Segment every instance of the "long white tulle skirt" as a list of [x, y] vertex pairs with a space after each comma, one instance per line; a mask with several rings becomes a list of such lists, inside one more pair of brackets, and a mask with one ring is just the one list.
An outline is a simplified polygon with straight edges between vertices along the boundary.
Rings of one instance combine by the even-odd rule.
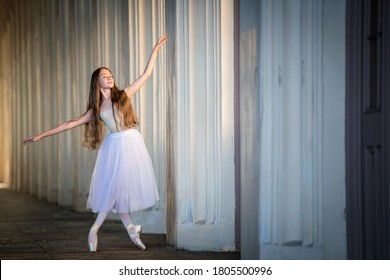
[[87, 202], [87, 209], [91, 208], [94, 213], [103, 212], [114, 212], [118, 213], [133, 212], [148, 208], [153, 206], [159, 198], [153, 167], [150, 157], [145, 145], [143, 137], [136, 128], [121, 132], [109, 133], [105, 138], [99, 149], [91, 181], [89, 196]]

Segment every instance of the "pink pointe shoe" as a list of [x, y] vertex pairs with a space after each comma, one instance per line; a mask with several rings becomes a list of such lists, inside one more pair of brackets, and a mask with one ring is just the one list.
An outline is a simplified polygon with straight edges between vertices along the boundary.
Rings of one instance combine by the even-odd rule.
[[132, 242], [141, 249], [144, 250], [146, 249], [145, 245], [143, 243], [140, 238], [140, 235], [142, 231], [142, 227], [141, 225], [137, 225], [131, 224], [126, 228]]
[[97, 242], [98, 244], [97, 231], [99, 230], [99, 226], [95, 224], [91, 227], [88, 237], [88, 243], [90, 252], [96, 252], [97, 250]]

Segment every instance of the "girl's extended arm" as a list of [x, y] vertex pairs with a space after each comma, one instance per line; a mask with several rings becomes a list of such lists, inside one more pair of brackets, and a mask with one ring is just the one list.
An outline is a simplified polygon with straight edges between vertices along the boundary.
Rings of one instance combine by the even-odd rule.
[[127, 94], [130, 98], [139, 90], [150, 77], [152, 73], [155, 63], [157, 55], [161, 47], [166, 41], [169, 37], [167, 35], [163, 35], [158, 41], [155, 46], [153, 50], [143, 74], [130, 85], [124, 89]]
[[27, 144], [35, 142], [40, 140], [40, 139], [54, 135], [87, 123], [92, 120], [93, 115], [92, 113], [92, 109], [81, 115], [81, 116], [69, 121], [64, 122], [53, 128], [40, 134], [26, 138], [22, 143]]

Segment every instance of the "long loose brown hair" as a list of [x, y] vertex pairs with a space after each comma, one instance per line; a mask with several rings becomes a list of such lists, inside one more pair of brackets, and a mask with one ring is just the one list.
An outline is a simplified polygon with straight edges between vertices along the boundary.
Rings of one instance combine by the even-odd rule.
[[[85, 125], [83, 145], [88, 148], [94, 150], [98, 149], [104, 137], [103, 123], [100, 117], [100, 108], [103, 101], [103, 97], [100, 89], [99, 76], [101, 69], [106, 69], [112, 73], [107, 67], [101, 67], [92, 72], [87, 108], [87, 112], [92, 109], [93, 119]], [[118, 128], [118, 121], [115, 116], [114, 111], [114, 106], [117, 108], [119, 117], [123, 122], [126, 127], [130, 128], [138, 126], [139, 122], [130, 99], [124, 90], [119, 90], [114, 81], [114, 85], [111, 91], [111, 98], [114, 118]], [[121, 123], [120, 119], [119, 123]]]

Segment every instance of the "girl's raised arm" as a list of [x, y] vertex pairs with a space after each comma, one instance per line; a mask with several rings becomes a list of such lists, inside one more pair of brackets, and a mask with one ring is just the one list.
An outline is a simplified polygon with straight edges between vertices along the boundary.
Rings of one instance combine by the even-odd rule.
[[43, 138], [58, 134], [67, 130], [77, 127], [86, 123], [87, 123], [92, 120], [93, 116], [92, 110], [91, 109], [79, 117], [76, 118], [72, 120], [64, 122], [53, 128], [35, 136], [27, 137], [22, 143], [26, 144], [32, 143], [38, 141]]
[[168, 37], [167, 35], [164, 35], [160, 37], [160, 38], [153, 49], [153, 50], [143, 74], [130, 85], [124, 89], [130, 99], [138, 90], [139, 90], [150, 77], [152, 73], [155, 63], [157, 55], [162, 45], [167, 41]]

